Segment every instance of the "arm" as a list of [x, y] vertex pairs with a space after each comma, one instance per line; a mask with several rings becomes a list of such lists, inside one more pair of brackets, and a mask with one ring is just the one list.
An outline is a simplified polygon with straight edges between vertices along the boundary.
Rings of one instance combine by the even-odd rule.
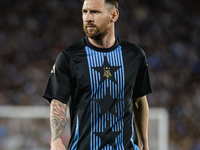
[[50, 119], [51, 135], [51, 150], [66, 150], [66, 149], [61, 140], [62, 135], [66, 124], [66, 111], [67, 105], [61, 102], [56, 100], [52, 100], [50, 108]]
[[140, 150], [149, 150], [148, 141], [148, 121], [149, 113], [149, 109], [146, 96], [144, 96], [142, 97], [133, 99], [133, 105], [134, 115], [134, 119], [136, 127], [137, 135], [138, 133], [139, 146]]

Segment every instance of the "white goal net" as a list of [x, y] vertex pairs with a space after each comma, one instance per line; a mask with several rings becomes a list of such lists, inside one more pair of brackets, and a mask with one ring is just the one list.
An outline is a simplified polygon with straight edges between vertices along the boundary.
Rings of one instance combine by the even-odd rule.
[[[49, 144], [50, 140], [49, 114], [49, 107], [43, 106], [45, 107], [38, 107], [40, 106], [35, 107], [15, 106], [0, 106], [0, 150], [48, 150], [50, 146]], [[165, 109], [161, 108], [150, 108], [149, 123], [149, 142], [150, 150], [168, 150], [168, 113]], [[65, 130], [62, 139], [64, 144], [67, 145], [70, 136], [70, 132], [69, 113], [67, 113], [67, 122]]]

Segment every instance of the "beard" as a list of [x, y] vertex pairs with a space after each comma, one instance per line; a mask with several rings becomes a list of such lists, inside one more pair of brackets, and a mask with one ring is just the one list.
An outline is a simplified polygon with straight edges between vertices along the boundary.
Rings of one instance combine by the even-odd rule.
[[[109, 23], [108, 22], [104, 22], [101, 26], [98, 27], [98, 26], [91, 23], [88, 23], [83, 25], [83, 29], [86, 34], [86, 36], [92, 39], [96, 40], [100, 40], [104, 38], [108, 33], [110, 29]], [[94, 27], [93, 29], [89, 29], [86, 27], [90, 26]]]

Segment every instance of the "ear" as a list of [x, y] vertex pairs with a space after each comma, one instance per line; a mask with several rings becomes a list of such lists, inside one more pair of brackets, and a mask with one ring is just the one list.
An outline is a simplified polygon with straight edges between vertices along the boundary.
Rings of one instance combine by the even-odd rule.
[[112, 18], [111, 17], [111, 22], [114, 23], [118, 20], [119, 16], [119, 11], [116, 9], [114, 9], [111, 14]]

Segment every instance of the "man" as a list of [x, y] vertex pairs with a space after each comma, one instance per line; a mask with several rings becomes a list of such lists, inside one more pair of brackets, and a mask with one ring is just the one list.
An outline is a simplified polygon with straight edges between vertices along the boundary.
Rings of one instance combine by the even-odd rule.
[[[133, 44], [127, 42], [115, 37], [115, 23], [119, 18], [118, 4], [118, 0], [84, 0], [82, 10], [83, 28], [87, 36], [73, 45], [63, 50], [59, 55], [51, 72], [44, 96], [51, 104], [50, 108], [51, 142], [51, 150], [66, 150], [61, 140], [66, 121], [66, 108], [68, 103], [70, 109], [71, 129], [71, 138], [68, 146], [70, 150], [108, 150], [112, 149], [119, 150], [149, 150], [148, 145], [148, 107], [146, 94], [151, 93], [148, 71], [148, 67], [144, 52], [140, 48]], [[139, 141], [139, 146], [134, 142], [134, 127], [133, 118], [136, 125]]]

